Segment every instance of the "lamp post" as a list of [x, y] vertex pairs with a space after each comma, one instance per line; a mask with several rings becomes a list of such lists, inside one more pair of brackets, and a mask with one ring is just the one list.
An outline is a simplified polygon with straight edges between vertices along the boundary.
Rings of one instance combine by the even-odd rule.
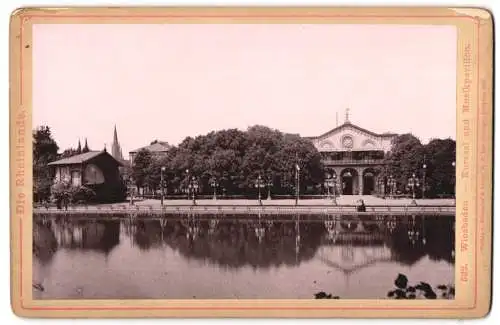
[[425, 187], [426, 175], [426, 170], [427, 166], [425, 162], [425, 155], [424, 157], [424, 162], [422, 168], [423, 168], [422, 181], [422, 199], [426, 198], [425, 197], [425, 193], [426, 185]]
[[416, 187], [420, 186], [419, 181], [414, 172], [411, 177], [408, 180], [408, 187], [411, 188], [412, 192], [412, 198], [413, 196], [412, 204], [416, 204], [415, 197], [415, 191]]
[[134, 189], [133, 186], [134, 182], [132, 178], [129, 178], [128, 181], [128, 189], [129, 195], [130, 205], [133, 205], [134, 203], [133, 197], [134, 193]]
[[385, 197], [384, 179], [381, 177], [379, 177], [377, 183], [378, 181], [379, 192], [382, 197], [382, 198], [386, 198]]
[[186, 169], [187, 179], [188, 184], [187, 185], [186, 190], [187, 194], [187, 198], [189, 201], [190, 196], [190, 192], [189, 188], [190, 190], [189, 184], [190, 186], [190, 173], [189, 169]]
[[166, 169], [163, 165], [161, 168], [161, 174], [160, 172], [161, 178], [160, 182], [161, 190], [161, 205], [163, 208], [164, 202], [164, 173]]
[[296, 165], [296, 196], [295, 205], [298, 205], [299, 196], [300, 192], [300, 167], [297, 163]]
[[194, 175], [189, 181], [188, 189], [192, 192], [192, 199], [193, 205], [196, 205], [196, 201], [195, 194], [198, 190], [199, 189], [199, 185], [197, 180]]
[[393, 178], [391, 174], [388, 178], [387, 185], [389, 188], [389, 193], [388, 193], [390, 198], [393, 198], [395, 186], [396, 186], [396, 182], [394, 178]]
[[337, 205], [336, 204], [337, 190], [337, 175], [335, 174], [334, 173], [331, 177], [330, 174], [327, 174], [327, 179], [325, 180], [325, 184], [324, 184], [327, 189], [327, 197], [330, 198], [330, 186], [332, 189], [332, 193], [331, 191], [333, 204]]
[[214, 178], [213, 177], [210, 183], [210, 185], [213, 189], [213, 200], [217, 200], [216, 194], [216, 190], [219, 185], [216, 179]]
[[267, 198], [267, 200], [271, 200], [271, 188], [273, 185], [272, 178], [270, 177], [268, 177], [266, 185], [268, 189]]
[[325, 188], [326, 186], [327, 192], [327, 198], [330, 198], [330, 190], [332, 179], [330, 174], [328, 173], [326, 176], [326, 177], [324, 184]]
[[262, 189], [265, 185], [260, 174], [259, 174], [256, 181], [255, 182], [255, 187], [258, 188], [258, 199], [259, 205], [262, 205], [261, 196], [261, 187]]
[[337, 175], [335, 174], [333, 174], [332, 181], [332, 186], [333, 202], [336, 206], [337, 190]]

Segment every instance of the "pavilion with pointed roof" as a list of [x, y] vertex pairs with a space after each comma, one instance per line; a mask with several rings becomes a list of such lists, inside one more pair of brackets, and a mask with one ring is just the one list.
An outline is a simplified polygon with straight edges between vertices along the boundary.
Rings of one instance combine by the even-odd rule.
[[344, 195], [369, 195], [377, 192], [377, 170], [384, 166], [384, 155], [391, 149], [392, 143], [392, 139], [398, 135], [394, 133], [376, 133], [351, 123], [349, 119], [349, 109], [346, 109], [345, 119], [344, 123], [318, 136], [312, 137], [307, 137], [313, 144], [321, 154], [323, 163], [327, 174], [336, 180], [337, 193]]

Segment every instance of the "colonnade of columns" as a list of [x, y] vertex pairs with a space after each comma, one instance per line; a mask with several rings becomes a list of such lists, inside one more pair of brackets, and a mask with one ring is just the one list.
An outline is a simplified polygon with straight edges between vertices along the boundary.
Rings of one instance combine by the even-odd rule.
[[[327, 171], [332, 175], [335, 174], [339, 187], [340, 194], [345, 195], [357, 195], [370, 194], [376, 191], [377, 177], [375, 170], [371, 167], [356, 167], [335, 166], [333, 167], [327, 167]], [[369, 193], [365, 193], [364, 189], [368, 189]], [[371, 176], [364, 177], [369, 174]]]

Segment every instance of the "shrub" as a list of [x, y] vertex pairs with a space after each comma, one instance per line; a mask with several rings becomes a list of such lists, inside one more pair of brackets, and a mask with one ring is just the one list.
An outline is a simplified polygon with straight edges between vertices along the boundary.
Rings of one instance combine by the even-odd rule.
[[72, 202], [82, 202], [87, 203], [93, 200], [96, 195], [96, 193], [91, 189], [87, 187], [82, 185], [82, 186], [73, 187], [71, 192], [71, 196]]
[[91, 189], [87, 187], [82, 185], [78, 186], [74, 186], [67, 182], [56, 182], [51, 188], [51, 192], [53, 199], [58, 202], [65, 201], [74, 203], [77, 202], [84, 202], [86, 203], [92, 200], [96, 196], [95, 192]]
[[[388, 297], [396, 299], [416, 299], [420, 298], [429, 299], [437, 299], [438, 296], [432, 286], [425, 282], [420, 282], [417, 284], [412, 286], [408, 285], [408, 278], [402, 274], [398, 274], [398, 275], [394, 283], [396, 287], [395, 289], [388, 292]], [[446, 299], [454, 299], [455, 291], [454, 286], [437, 285], [437, 290], [441, 292], [440, 297]]]

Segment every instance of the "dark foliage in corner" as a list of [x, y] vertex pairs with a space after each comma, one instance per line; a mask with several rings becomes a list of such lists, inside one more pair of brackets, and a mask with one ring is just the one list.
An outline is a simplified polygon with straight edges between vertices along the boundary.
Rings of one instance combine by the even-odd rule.
[[[394, 282], [396, 288], [388, 292], [387, 297], [395, 299], [416, 299], [420, 298], [431, 299], [437, 299], [438, 296], [432, 286], [425, 282], [420, 282], [417, 284], [412, 286], [408, 285], [408, 278], [403, 274], [399, 274]], [[454, 299], [454, 293], [455, 291], [453, 286], [438, 285], [437, 290], [441, 292], [440, 297], [446, 299]]]
[[315, 297], [315, 299], [339, 299], [339, 296], [332, 296], [332, 294], [328, 294], [322, 291], [320, 292], [319, 292], [314, 295]]
[[[388, 292], [387, 297], [395, 299], [455, 299], [455, 290], [454, 286], [448, 285], [438, 285], [435, 290], [427, 282], [420, 282], [415, 285], [410, 285], [407, 276], [403, 274], [398, 274], [398, 275], [394, 282], [395, 289]], [[315, 299], [340, 299], [340, 296], [334, 296], [323, 291], [314, 294]]]

